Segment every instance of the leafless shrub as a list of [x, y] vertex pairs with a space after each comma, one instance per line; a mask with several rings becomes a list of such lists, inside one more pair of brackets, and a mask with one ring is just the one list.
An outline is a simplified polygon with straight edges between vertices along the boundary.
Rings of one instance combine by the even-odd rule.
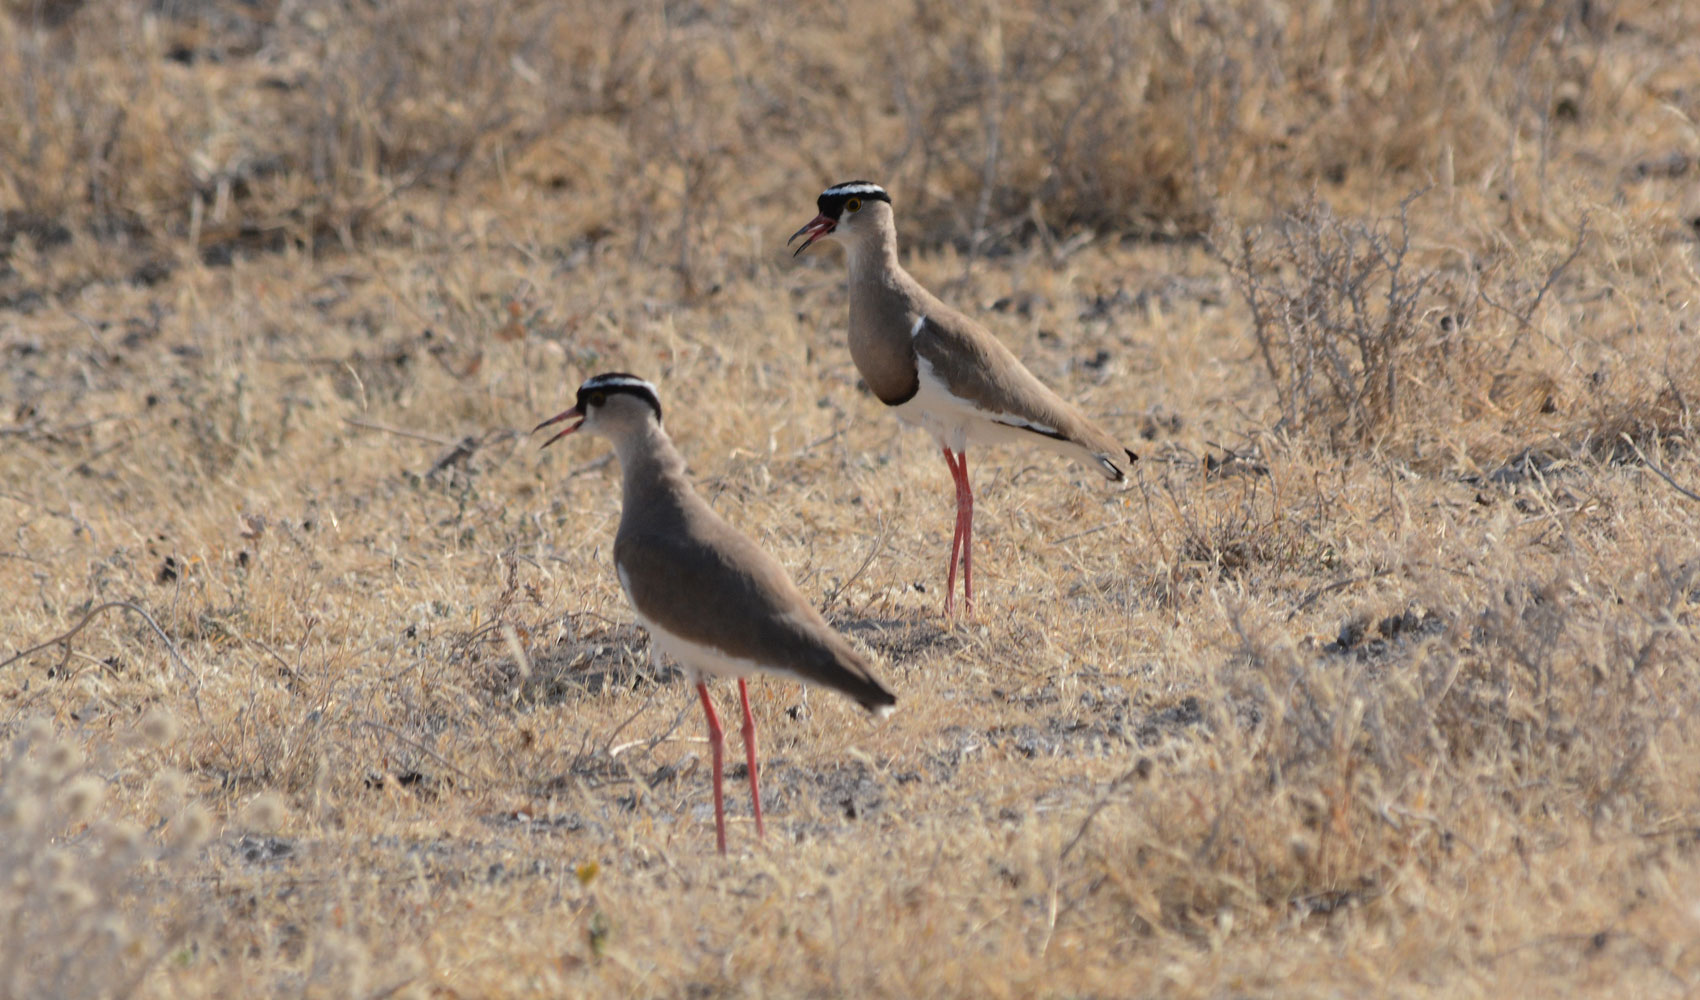
[[[1518, 822], [1634, 827], [1656, 821], [1659, 779], [1644, 772], [1665, 735], [1700, 702], [1693, 680], [1700, 649], [1676, 623], [1686, 615], [1695, 587], [1695, 564], [1662, 565], [1642, 579], [1649, 610], [1627, 618], [1612, 611], [1620, 591], [1613, 584], [1585, 585], [1573, 577], [1527, 582], [1510, 573], [1490, 586], [1483, 609], [1413, 611], [1382, 621], [1371, 643], [1354, 634], [1326, 647], [1298, 648], [1275, 639], [1244, 609], [1229, 609], [1236, 644], [1207, 717], [1217, 754], [1242, 760], [1245, 768], [1224, 771], [1191, 810], [1166, 811], [1135, 807], [1129, 826], [1099, 840], [1108, 862], [1138, 874], [1136, 881], [1105, 889], [1132, 891], [1123, 904], [1153, 926], [1208, 936], [1227, 910], [1255, 919], [1273, 903], [1305, 917], [1376, 903], [1395, 873], [1389, 859], [1419, 857], [1437, 864], [1469, 839], [1464, 827], [1539, 788], [1540, 806], [1524, 801]], [[1436, 799], [1431, 780], [1436, 771], [1480, 776]]]
[[[1622, 796], [1633, 796], [1635, 765], [1662, 728], [1690, 709], [1698, 693], [1692, 682], [1700, 651], [1681, 622], [1688, 617], [1700, 564], [1663, 559], [1620, 589], [1586, 582], [1567, 572], [1546, 580], [1510, 582], [1490, 597], [1469, 623], [1468, 641], [1434, 661], [1438, 671], [1430, 680], [1432, 715], [1427, 721], [1448, 758], [1461, 761], [1479, 757], [1512, 762], [1525, 771], [1557, 772], [1567, 785], [1584, 791], [1590, 822]], [[1617, 610], [1632, 603], [1639, 611], [1626, 615]]]
[[1461, 321], [1450, 315], [1437, 322], [1423, 323], [1422, 308], [1437, 275], [1412, 259], [1409, 209], [1413, 196], [1403, 203], [1393, 226], [1341, 219], [1318, 201], [1272, 220], [1267, 227], [1246, 228], [1232, 255], [1218, 247], [1251, 311], [1252, 333], [1279, 400], [1282, 426], [1292, 430], [1319, 429], [1335, 449], [1375, 443], [1411, 404], [1412, 382], [1443, 366]]

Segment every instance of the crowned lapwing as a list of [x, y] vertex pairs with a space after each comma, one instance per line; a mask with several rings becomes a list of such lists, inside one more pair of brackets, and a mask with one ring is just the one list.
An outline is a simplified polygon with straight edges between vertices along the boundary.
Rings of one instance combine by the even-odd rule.
[[576, 421], [543, 443], [544, 447], [580, 429], [610, 439], [623, 476], [622, 512], [613, 551], [618, 578], [640, 622], [647, 628], [656, 647], [682, 664], [694, 682], [706, 715], [710, 747], [718, 850], [724, 855], [726, 843], [722, 782], [724, 735], [705, 681], [710, 674], [737, 677], [757, 836], [765, 835], [757, 775], [757, 747], [745, 676], [760, 672], [836, 689], [877, 715], [891, 712], [897, 699], [877, 678], [867, 660], [829, 626], [776, 560], [718, 515], [691, 487], [683, 460], [662, 426], [662, 410], [654, 385], [632, 375], [607, 372], [582, 383], [574, 407], [539, 424], [535, 431], [568, 419]]
[[1112, 481], [1124, 480], [1122, 461], [1137, 461], [1137, 455], [1042, 383], [987, 329], [929, 293], [900, 265], [891, 199], [882, 187], [864, 180], [830, 186], [817, 198], [818, 215], [790, 238], [807, 237], [796, 253], [825, 237], [844, 245], [849, 265], [849, 347], [854, 363], [871, 391], [903, 421], [929, 431], [939, 443], [956, 485], [957, 511], [945, 600], [946, 614], [952, 613], [957, 564], [960, 556], [965, 606], [971, 609], [973, 597], [971, 559], [973, 502], [965, 451], [967, 443], [1035, 443], [1085, 463]]

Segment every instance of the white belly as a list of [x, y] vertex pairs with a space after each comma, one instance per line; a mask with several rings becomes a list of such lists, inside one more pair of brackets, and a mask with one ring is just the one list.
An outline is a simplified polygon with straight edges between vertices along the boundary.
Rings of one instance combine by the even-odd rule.
[[1032, 424], [1017, 416], [987, 412], [968, 400], [955, 396], [936, 375], [930, 363], [918, 357], [918, 389], [911, 399], [892, 408], [901, 421], [928, 431], [944, 447], [961, 453], [969, 443], [991, 444], [1020, 443], [1052, 447], [1067, 444], [1045, 435], [1055, 429]]
[[692, 642], [672, 634], [639, 616], [639, 620], [645, 625], [659, 650], [669, 655], [699, 681], [708, 676], [743, 677], [762, 672], [774, 672], [751, 660], [728, 656], [712, 647]]

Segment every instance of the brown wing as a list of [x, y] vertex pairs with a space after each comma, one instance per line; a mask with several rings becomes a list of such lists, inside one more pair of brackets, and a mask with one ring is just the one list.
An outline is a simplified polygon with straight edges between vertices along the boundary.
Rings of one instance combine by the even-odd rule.
[[993, 414], [1005, 414], [1056, 430], [1055, 437], [1079, 445], [1112, 464], [1124, 455], [1131, 461], [1137, 457], [1075, 407], [1043, 384], [1000, 340], [957, 311], [944, 307], [930, 311], [913, 341], [917, 356], [927, 361], [953, 394]]
[[871, 711], [896, 704], [894, 695], [880, 683], [863, 657], [818, 614], [775, 560], [703, 505], [688, 516], [688, 530], [650, 533], [623, 530], [617, 535], [614, 554], [634, 606], [642, 616], [684, 640], [714, 648], [727, 656], [751, 661], [762, 668], [840, 691]]

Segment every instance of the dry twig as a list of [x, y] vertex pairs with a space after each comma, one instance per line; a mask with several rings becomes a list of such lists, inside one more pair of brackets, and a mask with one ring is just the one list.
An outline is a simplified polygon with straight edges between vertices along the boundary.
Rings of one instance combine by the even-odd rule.
[[1667, 472], [1651, 460], [1639, 447], [1628, 434], [1621, 434], [1622, 439], [1630, 446], [1637, 456], [1645, 465], [1668, 483], [1672, 488], [1685, 497], [1696, 502], [1700, 502], [1700, 495], [1682, 486]]
[[90, 623], [99, 613], [112, 608], [121, 608], [132, 612], [141, 617], [161, 640], [177, 664], [194, 682], [197, 689], [200, 683], [200, 675], [188, 665], [169, 638], [151, 615], [136, 604], [124, 601], [110, 601], [91, 609], [79, 623], [66, 632], [15, 654], [0, 663], [0, 668], [57, 644], [66, 643]]

